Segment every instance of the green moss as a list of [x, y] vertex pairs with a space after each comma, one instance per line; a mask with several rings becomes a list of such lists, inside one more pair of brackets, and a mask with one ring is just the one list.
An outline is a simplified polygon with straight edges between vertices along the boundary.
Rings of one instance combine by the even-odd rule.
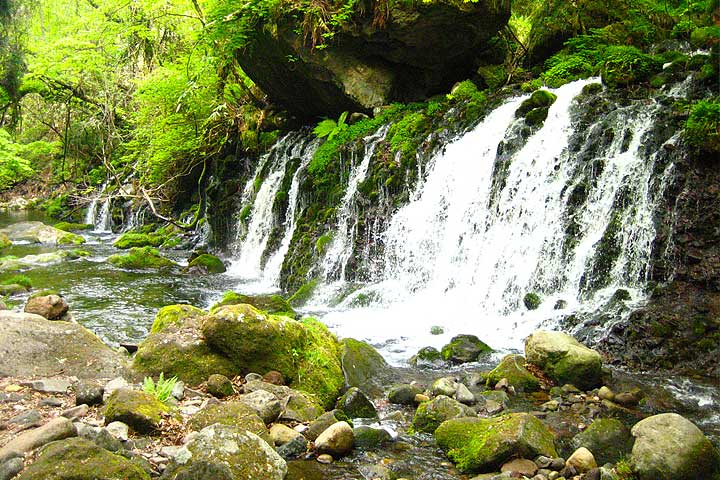
[[68, 258], [72, 260], [78, 259], [79, 258], [88, 257], [92, 254], [88, 251], [79, 249], [73, 249], [66, 252]]
[[450, 420], [441, 424], [434, 433], [437, 443], [462, 472], [488, 472], [497, 471], [504, 462], [514, 457], [533, 458], [540, 454], [553, 457], [557, 457], [552, 435], [540, 421], [531, 415], [522, 413], [516, 413], [488, 419], [472, 418], [462, 418]]
[[529, 371], [525, 367], [526, 362], [524, 357], [520, 355], [508, 355], [503, 358], [498, 366], [489, 373], [486, 382], [488, 387], [492, 387], [503, 378], [507, 379], [511, 385], [515, 387], [517, 391], [532, 392], [540, 390], [540, 384], [538, 379]]
[[211, 404], [201, 410], [188, 421], [188, 427], [197, 431], [216, 423], [235, 427], [252, 432], [267, 441], [270, 440], [268, 431], [264, 423], [252, 409], [243, 403], [236, 401], [231, 401], [215, 404]]
[[240, 294], [230, 291], [226, 291], [223, 295], [222, 299], [211, 307], [210, 312], [213, 313], [222, 306], [248, 304], [258, 309], [271, 314], [287, 316], [291, 318], [296, 318], [297, 314], [290, 305], [288, 301], [281, 296], [276, 294], [256, 295], [248, 295]]
[[223, 262], [217, 257], [213, 255], [204, 253], [191, 260], [186, 269], [187, 270], [195, 268], [211, 274], [222, 273], [226, 271], [226, 268]]
[[605, 51], [605, 60], [601, 72], [603, 82], [610, 87], [622, 87], [642, 82], [648, 81], [652, 74], [658, 72], [661, 68], [662, 64], [650, 55], [645, 54], [635, 47], [629, 46], [610, 46]]
[[130, 249], [129, 253], [123, 255], [119, 254], [113, 255], [108, 258], [108, 262], [116, 267], [128, 269], [166, 269], [179, 266], [174, 262], [159, 255], [158, 250], [151, 247], [143, 247], [139, 248], [135, 247]]
[[288, 300], [291, 305], [297, 307], [304, 305], [312, 296], [315, 290], [318, 285], [319, 281], [318, 279], [313, 279], [301, 286]]
[[112, 393], [106, 402], [103, 411], [106, 424], [116, 421], [120, 421], [127, 424], [137, 432], [142, 433], [153, 433], [159, 426], [163, 413], [169, 413], [169, 407], [161, 402], [152, 395], [144, 392], [127, 389], [121, 389]]
[[312, 395], [317, 398], [319, 402], [327, 408], [331, 408], [345, 384], [343, 372], [340, 360], [340, 345], [336, 338], [323, 324], [312, 318], [307, 318], [302, 321], [308, 336], [306, 345], [301, 354], [298, 363], [297, 379], [292, 382], [291, 386]]
[[441, 351], [441, 355], [443, 360], [459, 363], [463, 363], [477, 361], [478, 356], [493, 352], [492, 348], [483, 342], [475, 335], [457, 335], [451, 339], [450, 343], [446, 344]]
[[528, 292], [523, 298], [523, 302], [525, 306], [528, 310], [534, 310], [538, 308], [542, 302], [541, 298], [538, 294], [533, 292]]
[[351, 338], [345, 338], [342, 342], [342, 356], [341, 358], [342, 368], [347, 386], [361, 388], [365, 393], [372, 394], [372, 386], [374, 382], [377, 382], [388, 367], [387, 363], [380, 353], [368, 343]]
[[490, 90], [496, 90], [505, 85], [509, 77], [508, 72], [504, 65], [490, 65], [479, 67], [477, 72]]
[[182, 322], [185, 318], [192, 317], [203, 317], [208, 313], [196, 307], [189, 305], [180, 304], [165, 306], [159, 310], [153, 322], [150, 332], [152, 334], [160, 332], [168, 326]]
[[436, 396], [433, 400], [421, 403], [418, 407], [413, 418], [412, 425], [413, 432], [432, 433], [444, 422], [451, 419], [471, 416], [475, 413], [470, 408], [444, 395]]
[[0, 281], [0, 285], [19, 285], [23, 287], [28, 290], [32, 288], [32, 282], [30, 278], [24, 275], [14, 275], [14, 276], [4, 279]]
[[[12, 245], [12, 241], [8, 238], [6, 234], [2, 233], [0, 233], [0, 250], [1, 250], [8, 247]], [[1, 257], [4, 258], [6, 257]]]
[[323, 255], [325, 252], [328, 246], [332, 241], [334, 236], [333, 231], [329, 233], [325, 234], [318, 238], [315, 245], [316, 250], [319, 255]]
[[58, 236], [57, 243], [59, 245], [80, 245], [85, 243], [85, 239], [81, 236], [73, 233], [67, 233], [59, 238]]
[[161, 234], [153, 233], [135, 233], [129, 232], [121, 235], [113, 244], [116, 248], [125, 249], [129, 249], [135, 247], [144, 247], [148, 246], [157, 247], [161, 246], [166, 240], [166, 236]]
[[596, 69], [592, 63], [585, 57], [578, 55], [563, 55], [553, 62], [551, 67], [543, 73], [542, 78], [549, 87], [556, 88], [575, 80], [589, 77], [595, 73]]
[[54, 225], [54, 228], [68, 232], [75, 231], [89, 230], [94, 228], [94, 225], [90, 224], [79, 223], [63, 222], [59, 222]]
[[684, 135], [689, 145], [696, 151], [716, 154], [720, 154], [720, 97], [707, 100], [701, 100], [694, 104], [685, 125], [685, 130]]

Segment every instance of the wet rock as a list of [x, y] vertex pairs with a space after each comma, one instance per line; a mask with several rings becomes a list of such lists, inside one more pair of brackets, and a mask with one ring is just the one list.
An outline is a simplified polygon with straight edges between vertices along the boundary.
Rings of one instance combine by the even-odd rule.
[[107, 262], [116, 267], [128, 270], [156, 270], [169, 271], [180, 266], [178, 264], [161, 255], [158, 250], [149, 246], [144, 247], [136, 247], [130, 248], [129, 252], [125, 254], [116, 254], [108, 257]]
[[295, 319], [297, 314], [287, 300], [282, 296], [275, 294], [264, 294], [250, 295], [240, 294], [230, 291], [224, 293], [223, 297], [220, 302], [213, 305], [210, 310], [212, 314], [222, 306], [247, 304], [252, 306], [259, 310], [270, 314], [286, 316]]
[[606, 386], [602, 386], [598, 391], [598, 397], [602, 400], [614, 401], [615, 396], [614, 392], [609, 388]]
[[524, 392], [533, 392], [540, 389], [540, 384], [538, 379], [529, 371], [525, 367], [526, 360], [522, 355], [506, 355], [501, 361], [499, 365], [488, 374], [487, 381], [487, 386], [493, 387], [504, 378], [507, 379], [510, 385], [514, 386], [517, 391]]
[[206, 479], [241, 480], [260, 478], [267, 480], [283, 480], [287, 473], [287, 464], [263, 439], [252, 433], [229, 425], [215, 424], [204, 428], [180, 449], [165, 471], [163, 478], [169, 480], [202, 480]]
[[220, 374], [211, 374], [207, 381], [207, 389], [209, 393], [217, 398], [224, 398], [232, 395], [235, 393], [233, 385], [229, 378]]
[[204, 253], [191, 260], [188, 265], [183, 271], [186, 273], [206, 275], [211, 274], [223, 273], [227, 270], [225, 264], [217, 257], [213, 255]]
[[52, 443], [44, 448], [37, 460], [33, 463], [19, 476], [18, 480], [69, 478], [79, 480], [149, 480], [150, 476], [146, 472], [129, 460], [108, 451], [83, 438], [73, 438]]
[[268, 425], [278, 419], [282, 411], [282, 407], [277, 397], [272, 393], [262, 390], [258, 390], [241, 396], [237, 400], [246, 405], [256, 412], [261, 419]]
[[117, 421], [123, 422], [139, 433], [151, 433], [157, 430], [163, 415], [169, 411], [168, 407], [152, 395], [144, 392], [127, 389], [119, 389], [112, 393], [108, 399], [103, 410], [106, 425], [112, 422]]
[[336, 417], [335, 411], [334, 410], [325, 413], [321, 415], [314, 421], [310, 424], [308, 428], [303, 434], [308, 440], [313, 441], [324, 431], [332, 425], [338, 422], [340, 419]]
[[31, 377], [56, 375], [61, 361], [64, 375], [77, 377], [81, 379], [102, 378], [111, 378], [125, 373], [127, 369], [125, 359], [114, 351], [88, 330], [78, 324], [61, 321], [50, 321], [39, 315], [2, 310], [0, 314], [0, 350], [3, 354], [0, 364], [0, 376]]
[[357, 387], [351, 387], [343, 396], [338, 399], [336, 409], [341, 411], [350, 418], [377, 418], [378, 416], [376, 408], [366, 395]]
[[188, 421], [188, 428], [198, 431], [216, 423], [230, 426], [249, 431], [260, 437], [269, 443], [272, 441], [263, 420], [257, 415], [255, 411], [243, 403], [238, 401], [230, 401], [206, 406]]
[[519, 458], [520, 459], [515, 459], [505, 463], [500, 468], [501, 472], [508, 472], [512, 474], [519, 474], [528, 477], [533, 477], [538, 470], [536, 464], [532, 461], [527, 459]]
[[325, 453], [331, 455], [335, 458], [339, 458], [349, 453], [352, 449], [354, 442], [354, 436], [352, 428], [347, 422], [341, 421], [333, 424], [320, 434], [315, 441], [315, 449], [320, 453]]
[[720, 455], [715, 447], [693, 423], [678, 414], [667, 413], [649, 417], [637, 423], [630, 431], [635, 439], [630, 459], [633, 470], [640, 480], [669, 480], [713, 478], [720, 473]]
[[65, 299], [58, 295], [54, 294], [50, 295], [31, 297], [27, 302], [24, 308], [25, 312], [39, 315], [48, 319], [49, 320], [55, 320], [60, 319], [69, 311], [69, 306]]
[[391, 434], [386, 430], [382, 428], [377, 428], [363, 425], [353, 428], [354, 440], [354, 444], [356, 447], [368, 449], [379, 447], [384, 443], [392, 440]]
[[103, 397], [104, 387], [97, 382], [88, 380], [82, 380], [75, 384], [73, 388], [76, 398], [76, 405], [80, 405], [85, 404], [89, 406], [100, 405], [103, 401]]
[[629, 454], [632, 448], [633, 440], [629, 429], [618, 420], [610, 418], [596, 419], [588, 428], [574, 437], [571, 442], [572, 447], [576, 449], [581, 447], [585, 447], [591, 451], [595, 456], [596, 461], [600, 464], [613, 463]]
[[529, 362], [538, 366], [551, 378], [560, 383], [570, 383], [581, 388], [590, 389], [601, 384], [601, 375], [602, 361], [599, 353], [586, 347], [570, 336], [561, 332], [536, 331], [526, 339], [525, 349], [526, 357]]
[[584, 447], [580, 447], [567, 459], [566, 464], [574, 467], [577, 472], [581, 473], [585, 473], [592, 469], [597, 468], [596, 460], [591, 451]]
[[368, 394], [374, 396], [378, 396], [382, 394], [384, 387], [387, 383], [385, 381], [391, 373], [391, 369], [383, 357], [370, 344], [350, 338], [345, 338], [342, 342], [341, 361], [347, 387], [358, 387]]
[[552, 433], [538, 420], [531, 415], [523, 413], [515, 413], [487, 419], [475, 418], [461, 418], [444, 421], [435, 432], [435, 437], [439, 445], [462, 472], [479, 472], [496, 471], [505, 462], [516, 457], [533, 458], [539, 455], [556, 456]]
[[319, 406], [316, 402], [307, 395], [301, 392], [291, 390], [283, 402], [284, 408], [280, 416], [281, 420], [289, 421], [306, 422], [314, 420], [323, 413], [323, 408]]
[[474, 335], [463, 334], [455, 336], [451, 339], [450, 343], [444, 346], [441, 351], [441, 355], [444, 360], [454, 363], [464, 363], [477, 361], [479, 355], [492, 352], [491, 348]]
[[292, 459], [297, 458], [306, 453], [308, 445], [307, 440], [301, 435], [299, 435], [294, 438], [288, 442], [277, 448], [278, 454], [284, 459]]
[[442, 356], [439, 350], [433, 347], [428, 346], [422, 348], [413, 356], [409, 359], [409, 363], [413, 366], [421, 367], [434, 366], [439, 365], [443, 363]]
[[454, 397], [456, 390], [456, 383], [453, 377], [444, 377], [434, 381], [431, 387], [431, 391], [434, 396], [443, 395], [449, 397]]
[[441, 423], [447, 420], [465, 417], [476, 416], [475, 412], [469, 407], [455, 400], [443, 395], [440, 395], [430, 401], [422, 403], [416, 411], [412, 423], [413, 429], [418, 432], [433, 433]]
[[415, 405], [415, 396], [420, 393], [422, 393], [422, 389], [416, 385], [408, 384], [403, 384], [401, 385], [396, 385], [391, 388], [388, 393], [388, 400], [392, 403], [406, 405]]
[[13, 439], [0, 449], [0, 459], [13, 457], [30, 451], [50, 442], [76, 436], [77, 432], [71, 421], [63, 417], [59, 417], [52, 420], [40, 427], [23, 433]]
[[475, 397], [465, 385], [458, 382], [456, 391], [454, 396], [456, 400], [463, 404], [470, 405], [476, 403]]

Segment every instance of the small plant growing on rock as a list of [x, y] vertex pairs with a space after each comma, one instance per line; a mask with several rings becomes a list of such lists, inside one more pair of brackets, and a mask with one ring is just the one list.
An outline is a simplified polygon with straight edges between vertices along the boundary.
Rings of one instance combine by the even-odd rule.
[[538, 308], [542, 302], [541, 297], [537, 294], [532, 292], [526, 294], [523, 299], [524, 304], [528, 310], [534, 310]]
[[176, 376], [167, 379], [163, 378], [165, 373], [161, 372], [157, 382], [154, 381], [152, 377], [145, 377], [143, 383], [143, 391], [153, 395], [161, 402], [165, 402], [169, 399], [178, 380]]
[[346, 111], [342, 113], [337, 121], [330, 119], [325, 119], [318, 123], [316, 127], [313, 129], [313, 133], [319, 137], [327, 137], [328, 140], [332, 140], [339, 133], [348, 128], [346, 121], [349, 112]]

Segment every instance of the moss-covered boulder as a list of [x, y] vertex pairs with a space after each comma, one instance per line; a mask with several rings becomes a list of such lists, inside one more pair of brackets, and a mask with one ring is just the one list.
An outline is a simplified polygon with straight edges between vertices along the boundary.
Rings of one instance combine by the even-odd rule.
[[652, 75], [656, 73], [662, 69], [662, 62], [649, 55], [645, 54], [636, 47], [624, 45], [608, 47], [605, 53], [601, 76], [603, 83], [610, 87], [625, 87], [630, 85], [648, 81]]
[[12, 245], [12, 242], [5, 233], [0, 233], [0, 250], [8, 247]]
[[162, 403], [154, 396], [142, 391], [133, 390], [126, 388], [122, 388], [115, 391], [108, 397], [103, 411], [106, 425], [115, 421], [119, 421], [125, 423], [138, 433], [154, 433], [158, 428], [163, 415], [169, 412], [169, 407]]
[[202, 334], [202, 320], [207, 314], [203, 310], [187, 305], [173, 305], [162, 308], [158, 313], [152, 327], [151, 334], [139, 345], [133, 361], [133, 366], [135, 370], [146, 375], [155, 376], [163, 372], [169, 376], [176, 376], [181, 380], [193, 386], [205, 381], [211, 374], [221, 374], [231, 378], [242, 370], [230, 359], [218, 352], [214, 351], [206, 344]]
[[183, 271], [187, 273], [206, 274], [214, 274], [223, 273], [227, 270], [225, 264], [217, 256], [205, 253], [197, 256], [189, 262], [188, 266]]
[[222, 299], [211, 307], [211, 313], [223, 306], [232, 305], [248, 304], [258, 309], [271, 314], [287, 316], [291, 318], [296, 318], [297, 314], [285, 298], [280, 295], [274, 294], [268, 294], [248, 295], [236, 293], [231, 291], [227, 291], [223, 295]]
[[336, 409], [341, 411], [351, 419], [358, 418], [377, 418], [378, 414], [376, 408], [370, 400], [361, 390], [356, 387], [351, 387], [337, 401]]
[[445, 421], [435, 430], [435, 437], [438, 444], [462, 472], [491, 472], [498, 471], [503, 463], [513, 458], [534, 458], [539, 455], [557, 457], [552, 433], [536, 418], [527, 413], [514, 413], [498, 417], [485, 419], [475, 418], [462, 418]]
[[348, 387], [357, 387], [371, 395], [378, 395], [382, 393], [383, 387], [385, 380], [390, 373], [390, 367], [380, 353], [368, 343], [350, 338], [345, 338], [342, 342], [342, 349], [341, 358], [343, 373], [345, 377], [345, 382]]
[[440, 424], [447, 420], [465, 417], [475, 417], [476, 413], [469, 407], [453, 399], [443, 395], [440, 395], [429, 401], [421, 403], [418, 407], [413, 418], [412, 425], [413, 429], [417, 432], [432, 433], [437, 429]]
[[550, 107], [557, 99], [556, 95], [548, 90], [540, 89], [533, 92], [530, 98], [526, 99], [516, 111], [516, 117], [523, 117], [533, 110], [537, 109]]
[[0, 350], [2, 357], [0, 364], [0, 376], [19, 377], [57, 376], [58, 365], [62, 365], [63, 373], [68, 376], [75, 376], [82, 379], [103, 378], [113, 378], [127, 374], [127, 367], [125, 358], [105, 344], [94, 334], [77, 323], [58, 321], [51, 321], [38, 315], [1, 310], [0, 315]]
[[[233, 18], [232, 22], [249, 22], [256, 25], [251, 37], [237, 38], [247, 46], [238, 58], [244, 71], [276, 102], [300, 116], [336, 116], [344, 111], [364, 111], [399, 100], [406, 101], [425, 99], [429, 94], [448, 91], [454, 83], [472, 76], [476, 52], [488, 48], [487, 42], [506, 24], [510, 14], [510, 2], [505, 0], [494, 2], [472, 2], [457, 0], [428, 0], [423, 2], [359, 3], [349, 8], [341, 2], [329, 2], [325, 5], [321, 21], [317, 11], [285, 2], [279, 16], [248, 9], [240, 11], [237, 19]], [[325, 38], [332, 39], [318, 48], [313, 47]]]
[[435, 348], [430, 346], [422, 348], [414, 355], [409, 359], [409, 363], [414, 366], [422, 367], [427, 366], [434, 366], [439, 365], [443, 363], [441, 352]]
[[94, 228], [93, 224], [78, 223], [66, 222], [59, 222], [54, 225], [54, 228], [67, 232], [79, 231], [90, 230]]
[[631, 468], [640, 480], [687, 480], [716, 479], [720, 478], [720, 455], [718, 451], [697, 426], [680, 415], [672, 413], [667, 413], [649, 417], [637, 423], [630, 431], [635, 439], [630, 458]]
[[210, 479], [233, 480], [283, 480], [287, 474], [287, 465], [275, 450], [264, 440], [253, 433], [237, 427], [220, 424], [213, 424], [203, 429], [176, 454], [164, 473], [163, 478], [167, 480], [201, 480]]
[[19, 295], [27, 293], [28, 289], [24, 286], [19, 284], [13, 283], [8, 284], [4, 284], [0, 285], [0, 296], [8, 296]]
[[284, 316], [267, 315], [248, 304], [221, 306], [204, 320], [202, 331], [208, 345], [234, 362], [244, 373], [277, 370], [290, 382], [290, 386], [316, 396], [323, 405], [328, 406], [333, 404], [345, 383], [340, 362], [340, 344], [324, 325], [313, 319], [296, 321]]
[[140, 467], [126, 458], [112, 453], [83, 438], [76, 437], [50, 443], [42, 449], [37, 460], [27, 467], [16, 479], [21, 480], [124, 480], [150, 480], [150, 476]]
[[20, 222], [9, 226], [0, 230], [0, 234], [4, 234], [12, 241], [25, 241], [35, 243], [62, 245], [74, 244], [79, 245], [86, 241], [82, 236], [64, 231], [47, 225], [41, 222]]
[[590, 389], [601, 385], [601, 376], [602, 360], [599, 353], [581, 344], [571, 336], [561, 332], [547, 331], [536, 331], [527, 338], [525, 346], [525, 351], [528, 362], [537, 365], [551, 378], [560, 384], [568, 383], [584, 389]]
[[207, 406], [194, 415], [187, 423], [188, 428], [199, 431], [206, 427], [216, 423], [236, 427], [240, 429], [249, 431], [269, 442], [270, 438], [269, 433], [264, 422], [257, 414], [254, 410], [243, 403], [238, 401], [231, 401], [221, 403], [211, 404]]
[[441, 355], [444, 360], [454, 363], [464, 363], [477, 361], [480, 355], [492, 352], [492, 348], [483, 342], [475, 335], [463, 334], [452, 338], [450, 342], [444, 346], [441, 351]]
[[583, 446], [592, 452], [598, 464], [615, 463], [622, 458], [626, 458], [632, 449], [633, 441], [630, 431], [623, 423], [616, 419], [610, 418], [597, 419], [585, 430], [577, 434], [571, 441], [571, 445], [575, 450]]
[[166, 236], [158, 233], [138, 233], [128, 232], [121, 235], [113, 244], [116, 248], [123, 249], [128, 249], [136, 247], [144, 247], [148, 246], [153, 247], [159, 247], [166, 241]]
[[505, 377], [517, 391], [528, 392], [533, 392], [540, 389], [540, 385], [539, 381], [530, 371], [525, 368], [526, 359], [520, 355], [511, 354], [504, 357], [498, 366], [489, 373], [486, 382], [489, 387], [494, 387], [495, 384]]
[[134, 270], [157, 269], [171, 269], [179, 266], [176, 263], [160, 255], [157, 249], [150, 247], [135, 247], [130, 249], [129, 254], [116, 254], [109, 257], [107, 261], [114, 266], [121, 268]]

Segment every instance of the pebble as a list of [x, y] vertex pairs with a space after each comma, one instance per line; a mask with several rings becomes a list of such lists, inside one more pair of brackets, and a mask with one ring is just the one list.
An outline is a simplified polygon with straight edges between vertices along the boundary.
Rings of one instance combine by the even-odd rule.
[[39, 406], [58, 407], [62, 406], [64, 404], [61, 400], [54, 397], [45, 397], [47, 398], [43, 398], [39, 403]]
[[320, 463], [325, 464], [329, 464], [333, 462], [334, 460], [332, 456], [328, 454], [322, 454], [317, 457], [317, 461]]
[[180, 381], [177, 381], [171, 393], [172, 397], [173, 397], [178, 400], [183, 400], [185, 396], [185, 386], [184, 382]]
[[89, 411], [89, 407], [85, 403], [77, 406], [67, 409], [61, 412], [61, 416], [72, 420], [83, 417], [87, 415]]

